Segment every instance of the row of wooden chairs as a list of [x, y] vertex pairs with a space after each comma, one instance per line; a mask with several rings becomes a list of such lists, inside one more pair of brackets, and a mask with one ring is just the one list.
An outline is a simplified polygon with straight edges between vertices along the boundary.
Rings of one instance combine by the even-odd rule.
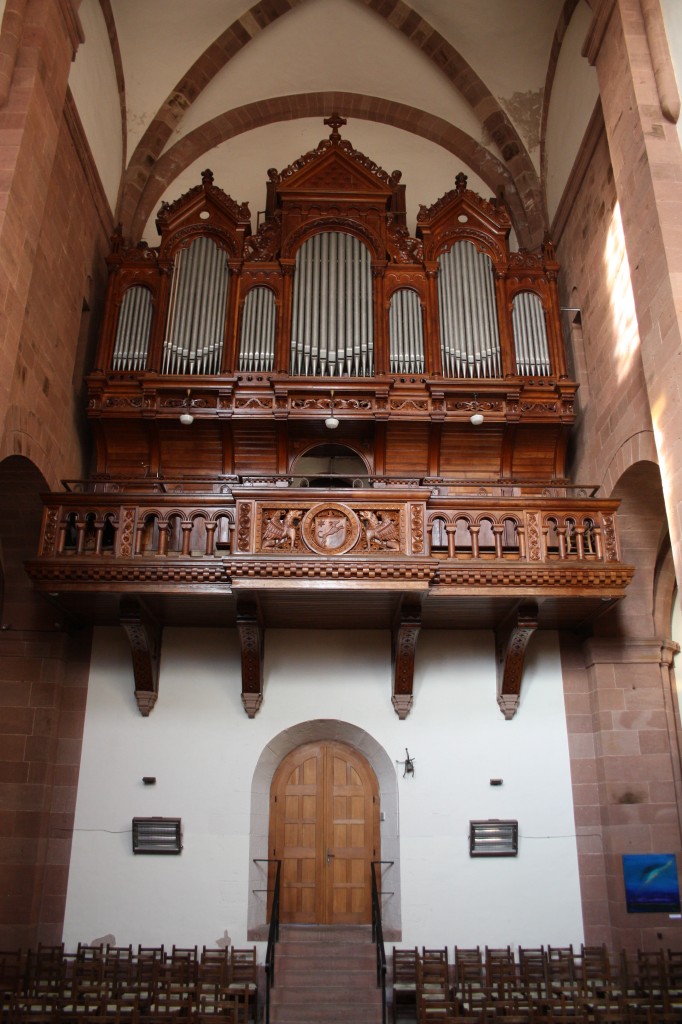
[[682, 1024], [682, 953], [670, 951], [639, 952], [633, 957], [624, 952], [613, 958], [605, 946], [581, 946], [579, 951], [569, 947], [520, 948], [517, 956], [511, 947], [455, 948], [453, 965], [448, 964], [448, 949], [393, 949], [393, 1021], [403, 1018], [423, 1024], [445, 1024], [449, 1020], [482, 1022], [503, 1017], [508, 1024], [550, 1020], [650, 1024]]
[[148, 1022], [167, 1021], [173, 1016], [220, 1020], [222, 1024], [243, 1024], [257, 1019], [258, 991], [256, 947], [220, 949], [189, 947], [148, 947], [80, 946], [74, 954], [68, 954], [59, 946], [40, 946], [35, 950], [0, 951], [0, 995], [3, 1024], [16, 1024], [28, 1020], [36, 1024], [57, 1024], [61, 1021], [104, 1019], [111, 1021]]

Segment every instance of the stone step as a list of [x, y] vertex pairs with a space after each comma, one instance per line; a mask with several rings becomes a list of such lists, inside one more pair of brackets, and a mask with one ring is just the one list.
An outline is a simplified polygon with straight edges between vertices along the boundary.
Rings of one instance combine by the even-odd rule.
[[281, 961], [294, 964], [302, 961], [319, 964], [332, 962], [342, 968], [355, 966], [374, 965], [376, 957], [375, 947], [368, 944], [367, 947], [334, 948], [333, 953], [330, 946], [326, 944], [319, 947], [309, 943], [280, 943], [276, 947], [275, 959], [276, 967]]
[[364, 926], [298, 926], [286, 925], [280, 931], [280, 940], [276, 949], [275, 984], [270, 994], [271, 1024], [379, 1024], [381, 1017], [381, 992], [376, 985], [375, 948], [371, 941], [371, 928]]

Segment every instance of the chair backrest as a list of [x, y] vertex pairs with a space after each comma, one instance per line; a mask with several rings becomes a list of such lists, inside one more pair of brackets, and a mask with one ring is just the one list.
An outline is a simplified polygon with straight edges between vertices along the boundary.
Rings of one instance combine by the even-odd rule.
[[230, 957], [230, 979], [232, 984], [240, 982], [256, 984], [257, 980], [256, 946], [251, 948], [239, 949], [232, 947]]
[[421, 959], [424, 961], [431, 961], [433, 960], [448, 963], [448, 947], [427, 949], [426, 947], [422, 947]]
[[393, 946], [393, 982], [401, 984], [416, 984], [416, 965], [418, 957], [418, 948], [416, 947], [408, 949], [400, 949]]

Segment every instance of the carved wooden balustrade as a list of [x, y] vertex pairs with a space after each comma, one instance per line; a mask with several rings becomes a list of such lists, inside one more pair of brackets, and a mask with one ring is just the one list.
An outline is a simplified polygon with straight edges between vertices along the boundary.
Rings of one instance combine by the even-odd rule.
[[[620, 560], [615, 500], [597, 499], [584, 489], [556, 485], [524, 494], [524, 487], [378, 478], [354, 480], [354, 486], [296, 487], [286, 476], [216, 481], [92, 481], [46, 497], [39, 557], [26, 566], [36, 586], [68, 610], [69, 596], [84, 598], [95, 608], [98, 600], [118, 601], [114, 617], [124, 628], [132, 645], [137, 704], [148, 715], [156, 701], [162, 619], [149, 610], [150, 601], [204, 595], [221, 601], [221, 621], [236, 625], [242, 647], [242, 701], [251, 718], [262, 702], [263, 601], [275, 595], [294, 603], [314, 593], [314, 615], [327, 603], [340, 600], [356, 602], [388, 595], [395, 601], [386, 626], [392, 630], [394, 657], [393, 705], [401, 719], [410, 713], [415, 646], [422, 623], [444, 627], [461, 623], [461, 606], [473, 607], [477, 625], [495, 628], [498, 651], [498, 704], [508, 719], [518, 708], [525, 648], [544, 614], [547, 626], [567, 625], [566, 605], [592, 602], [586, 614], [594, 615], [594, 605], [622, 598], [633, 571]], [[231, 613], [224, 606], [226, 597], [235, 601]]]
[[[489, 487], [490, 493], [449, 494], [450, 487], [426, 486], [416, 481], [387, 486], [381, 482], [348, 488], [289, 487], [287, 477], [267, 482], [207, 483], [208, 491], [187, 493], [187, 484], [164, 483], [145, 495], [124, 489], [111, 493], [72, 491], [47, 498], [39, 559], [32, 567], [33, 576], [68, 582], [70, 578], [116, 581], [118, 564], [128, 562], [127, 579], [136, 578], [135, 565], [186, 562], [191, 565], [220, 561], [228, 564], [231, 576], [249, 572], [249, 565], [257, 558], [264, 577], [334, 573], [335, 578], [360, 579], [372, 563], [395, 562], [399, 573], [409, 572], [411, 564], [442, 582], [449, 577], [451, 564], [468, 563], [485, 582], [486, 568], [498, 580], [501, 565], [544, 568], [580, 562], [585, 573], [594, 570], [596, 582], [604, 568], [621, 571], [616, 522], [617, 501], [591, 498], [578, 488], [547, 488], [547, 495], [503, 494], [504, 487]], [[139, 583], [153, 585], [154, 576], [145, 565]], [[177, 568], [177, 582], [189, 570]], [[285, 567], [292, 558], [298, 565]]]

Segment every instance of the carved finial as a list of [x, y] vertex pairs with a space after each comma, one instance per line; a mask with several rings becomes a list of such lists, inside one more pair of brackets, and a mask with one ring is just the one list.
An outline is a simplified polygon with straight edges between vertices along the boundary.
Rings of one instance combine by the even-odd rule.
[[324, 119], [323, 123], [332, 128], [330, 139], [333, 142], [338, 142], [340, 138], [339, 128], [347, 124], [347, 120], [342, 117], [337, 113], [333, 113], [329, 118]]
[[457, 192], [462, 192], [466, 190], [468, 178], [463, 172], [459, 172], [455, 179], [455, 186]]
[[546, 234], [542, 244], [542, 249], [545, 260], [550, 261], [554, 261], [556, 258], [556, 254], [555, 247], [548, 233]]
[[202, 184], [206, 187], [212, 185], [214, 181], [214, 177], [212, 172], [210, 169], [206, 169], [201, 173]]

